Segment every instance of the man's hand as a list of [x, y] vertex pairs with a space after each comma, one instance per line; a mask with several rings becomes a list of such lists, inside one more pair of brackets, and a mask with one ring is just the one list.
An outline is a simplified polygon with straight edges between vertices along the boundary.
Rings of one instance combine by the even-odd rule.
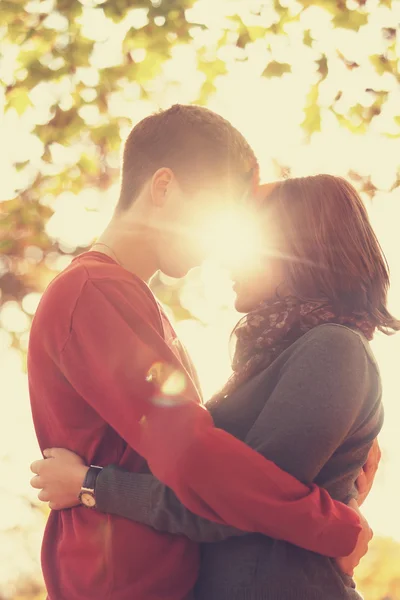
[[356, 481], [356, 485], [359, 493], [357, 501], [360, 507], [367, 497], [372, 487], [381, 457], [381, 452], [377, 438], [376, 438], [373, 443], [368, 455], [367, 460], [360, 473]]
[[43, 454], [47, 458], [36, 461], [31, 465], [31, 471], [36, 474], [31, 480], [32, 487], [40, 490], [38, 497], [41, 501], [49, 503], [49, 507], [54, 510], [59, 510], [72, 507], [80, 504], [78, 497], [85, 477], [88, 469], [83, 460], [77, 455], [67, 449], [53, 448], [55, 449], [45, 450]]
[[373, 533], [368, 523], [359, 510], [356, 500], [352, 500], [349, 504], [349, 507], [353, 508], [359, 514], [362, 526], [362, 530], [359, 535], [355, 549], [349, 556], [336, 559], [337, 564], [342, 572], [353, 577], [354, 570], [362, 559], [366, 554], [368, 550], [368, 546], [373, 536]]

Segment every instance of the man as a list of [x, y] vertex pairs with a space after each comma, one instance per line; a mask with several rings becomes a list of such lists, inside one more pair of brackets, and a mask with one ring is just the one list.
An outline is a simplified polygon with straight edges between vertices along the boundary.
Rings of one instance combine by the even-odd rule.
[[[88, 464], [116, 464], [134, 471], [147, 470], [146, 460], [153, 473], [173, 489], [188, 508], [204, 517], [248, 531], [258, 531], [335, 557], [352, 553], [360, 530], [359, 518], [349, 509], [331, 500], [325, 491], [305, 486], [231, 436], [214, 428], [209, 414], [201, 405], [194, 371], [171, 326], [146, 284], [158, 269], [172, 277], [180, 277], [203, 259], [196, 232], [213, 212], [241, 201], [257, 179], [257, 161], [243, 136], [221, 117], [203, 108], [179, 105], [141, 121], [131, 132], [125, 146], [120, 197], [113, 220], [91, 251], [82, 255], [52, 282], [42, 299], [32, 326], [28, 362], [29, 381], [33, 416], [41, 449], [62, 445], [80, 454]], [[42, 560], [44, 575], [50, 600], [110, 599], [115, 600], [183, 600], [188, 598], [196, 579], [199, 559], [197, 546], [184, 538], [159, 534], [149, 528], [82, 507], [51, 513], [44, 537]], [[94, 488], [95, 473], [84, 483], [89, 499]]]

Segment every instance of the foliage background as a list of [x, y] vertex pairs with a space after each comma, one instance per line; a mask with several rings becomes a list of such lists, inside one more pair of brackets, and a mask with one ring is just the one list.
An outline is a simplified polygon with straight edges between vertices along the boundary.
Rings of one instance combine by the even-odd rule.
[[[43, 598], [38, 552], [45, 514], [28, 488], [28, 465], [38, 452], [30, 418], [25, 369], [25, 357], [31, 320], [43, 290], [52, 278], [95, 239], [111, 215], [118, 193], [118, 171], [121, 142], [135, 123], [153, 111], [176, 102], [205, 104], [229, 118], [248, 138], [259, 155], [263, 180], [325, 171], [349, 177], [363, 195], [393, 271], [391, 307], [400, 314], [400, 260], [397, 255], [400, 206], [400, 2], [396, 0], [79, 0], [0, 0], [0, 304], [0, 393], [0, 599]], [[398, 340], [378, 337], [374, 346], [384, 379], [387, 420], [382, 439], [385, 461], [366, 511], [374, 529], [380, 534], [358, 572], [358, 580], [367, 600], [400, 599], [400, 529], [396, 496], [397, 465], [400, 458], [395, 368], [400, 349]], [[231, 291], [227, 279], [208, 263], [179, 282], [160, 277], [154, 281], [154, 290], [169, 308], [198, 365], [206, 396], [212, 393], [229, 374], [228, 334], [237, 316], [231, 308]]]

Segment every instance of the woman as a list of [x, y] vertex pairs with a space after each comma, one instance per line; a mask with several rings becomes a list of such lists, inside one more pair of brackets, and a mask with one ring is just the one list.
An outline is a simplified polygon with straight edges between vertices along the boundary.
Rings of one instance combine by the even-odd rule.
[[[250, 271], [233, 273], [237, 311], [248, 313], [235, 329], [237, 343], [233, 363], [233, 375], [221, 392], [207, 404], [216, 426], [229, 432], [305, 483], [314, 482], [326, 488], [334, 498], [346, 503], [357, 497], [355, 481], [381, 428], [383, 419], [380, 377], [369, 343], [376, 329], [389, 333], [400, 329], [400, 323], [386, 309], [386, 299], [389, 282], [387, 266], [361, 200], [351, 185], [342, 179], [326, 175], [293, 179], [262, 188], [259, 216], [268, 233], [268, 251]], [[283, 542], [256, 534], [245, 534], [200, 518], [188, 511], [171, 491], [149, 474], [133, 474], [108, 466], [98, 476], [96, 487], [96, 508], [135, 520], [160, 530], [184, 535], [202, 543], [202, 565], [195, 594], [196, 600], [270, 600], [279, 599], [336, 600], [359, 597], [350, 578], [342, 574], [334, 561]], [[74, 460], [80, 477], [79, 461]]]

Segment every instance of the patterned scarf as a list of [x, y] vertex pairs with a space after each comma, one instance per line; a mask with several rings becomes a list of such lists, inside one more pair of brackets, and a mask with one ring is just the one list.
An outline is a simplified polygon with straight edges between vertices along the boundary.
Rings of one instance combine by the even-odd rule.
[[356, 328], [370, 341], [376, 328], [371, 322], [367, 314], [354, 314], [347, 316], [338, 316], [328, 301], [307, 301], [291, 296], [285, 298], [266, 301], [240, 321], [234, 332], [236, 339], [236, 346], [232, 365], [233, 374], [219, 394], [212, 399], [214, 401], [224, 398], [246, 381], [271, 364], [281, 353], [298, 339], [316, 326], [326, 323], [334, 323]]

